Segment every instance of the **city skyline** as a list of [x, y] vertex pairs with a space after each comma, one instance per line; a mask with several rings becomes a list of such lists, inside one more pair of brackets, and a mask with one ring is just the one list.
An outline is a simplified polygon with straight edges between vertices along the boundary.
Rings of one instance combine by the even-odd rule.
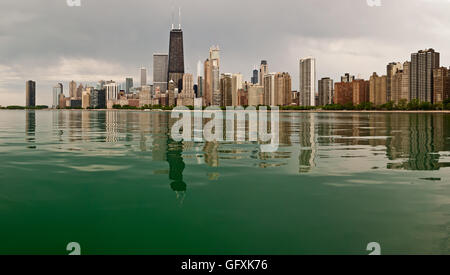
[[[142, 7], [151, 7], [151, 16], [146, 19], [139, 18], [139, 11], [131, 15], [129, 22], [113, 20], [107, 24], [122, 24], [117, 30], [103, 25], [91, 31], [77, 16], [97, 12], [106, 2], [84, 1], [80, 8], [71, 8], [55, 1], [51, 10], [45, 8], [48, 4], [16, 4], [12, 1], [1, 1], [2, 10], [12, 10], [11, 14], [4, 14], [5, 19], [0, 24], [8, 39], [1, 45], [0, 68], [1, 81], [0, 86], [1, 105], [23, 105], [24, 82], [29, 79], [36, 81], [37, 104], [52, 105], [52, 90], [56, 83], [62, 83], [67, 88], [69, 81], [74, 80], [78, 83], [95, 83], [100, 79], [124, 82], [126, 77], [132, 77], [138, 82], [139, 66], [145, 66], [148, 70], [148, 82], [153, 82], [153, 53], [167, 52], [168, 38], [167, 33], [171, 25], [171, 5], [182, 6], [186, 65], [186, 73], [194, 73], [198, 61], [204, 61], [210, 46], [218, 44], [221, 49], [221, 72], [242, 73], [245, 81], [250, 81], [254, 67], [262, 60], [268, 60], [270, 72], [287, 72], [291, 73], [293, 90], [298, 90], [298, 61], [305, 56], [314, 56], [317, 61], [317, 78], [330, 77], [337, 83], [338, 77], [347, 72], [368, 80], [373, 71], [383, 76], [388, 62], [403, 62], [410, 59], [410, 54], [420, 49], [434, 48], [441, 53], [441, 64], [445, 66], [450, 64], [448, 56], [448, 38], [444, 27], [448, 19], [438, 15], [450, 10], [450, 4], [443, 1], [396, 1], [392, 3], [385, 3], [380, 7], [368, 7], [366, 1], [348, 0], [339, 1], [339, 5], [329, 1], [325, 4], [334, 12], [321, 10], [325, 2], [311, 3], [307, 1], [288, 2], [291, 8], [307, 8], [314, 14], [311, 23], [303, 24], [301, 19], [291, 23], [282, 21], [284, 29], [274, 28], [269, 24], [263, 28], [258, 25], [258, 9], [271, 10], [275, 3], [263, 1], [256, 7], [250, 6], [251, 2], [243, 4], [242, 9], [235, 12], [247, 14], [249, 18], [242, 22], [222, 15], [231, 7], [225, 6], [206, 27], [197, 18], [196, 13], [204, 13], [207, 19], [211, 18], [207, 11], [213, 10], [219, 3], [206, 8], [205, 1], [199, 0], [188, 3], [161, 3], [151, 5], [136, 1], [111, 5], [112, 14], [117, 14], [125, 4], [138, 10]], [[61, 38], [54, 46], [46, 35], [41, 36], [47, 23], [42, 19], [56, 12], [60, 13], [56, 18], [67, 17], [61, 23], [61, 28], [45, 30]], [[359, 11], [364, 17], [365, 28], [353, 25], [351, 30], [342, 28], [342, 23], [349, 23], [338, 14], [351, 8]], [[403, 14], [406, 9], [433, 32], [414, 30], [415, 38]], [[38, 25], [34, 35], [26, 32], [26, 27], [33, 23]], [[35, 43], [34, 49], [24, 43], [27, 34]], [[323, 26], [317, 22], [327, 14], [329, 25]], [[98, 41], [87, 47], [80, 43], [87, 40]], [[66, 24], [77, 21], [77, 25], [68, 29]], [[235, 43], [240, 36], [246, 37], [243, 43]], [[102, 45], [114, 39], [121, 43]], [[194, 10], [194, 2], [201, 5], [202, 9]], [[428, 21], [429, 15], [434, 15], [436, 20]], [[127, 29], [134, 35], [130, 41]], [[97, 19], [90, 18], [88, 23], [95, 23]], [[395, 19], [398, 25], [387, 24]], [[231, 27], [240, 22], [240, 29]], [[282, 11], [293, 13], [283, 6]], [[95, 34], [105, 32], [96, 39]], [[139, 43], [149, 39], [152, 43]], [[296, 9], [301, 15], [304, 9]], [[267, 24], [272, 20], [267, 17]], [[399, 36], [403, 33], [412, 35]], [[72, 41], [77, 47], [73, 48]], [[270, 41], [266, 39], [269, 34]]]

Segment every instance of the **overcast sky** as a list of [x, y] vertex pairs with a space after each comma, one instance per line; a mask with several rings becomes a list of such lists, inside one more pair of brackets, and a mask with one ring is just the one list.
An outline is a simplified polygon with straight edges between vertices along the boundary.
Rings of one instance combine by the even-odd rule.
[[78, 82], [95, 82], [101, 79], [123, 82], [126, 77], [133, 77], [135, 83], [139, 83], [139, 69], [142, 65], [148, 68], [151, 81], [153, 53], [168, 52], [169, 35], [173, 6], [177, 15], [178, 6], [182, 7], [182, 25], [184, 32], [185, 63], [187, 72], [196, 74], [197, 62], [207, 59], [209, 47], [218, 44], [221, 49], [221, 72], [242, 73], [249, 80], [251, 72], [261, 59], [268, 60], [270, 72], [287, 71], [293, 78], [293, 89], [298, 89], [298, 60], [303, 57], [314, 56], [317, 60], [318, 78], [329, 76], [336, 79], [346, 71], [367, 79], [373, 71], [384, 74], [387, 62], [409, 60], [411, 52], [432, 47], [441, 53], [441, 65], [450, 66], [450, 0], [381, 0], [381, 7], [370, 7], [365, 0], [148, 0], [81, 0], [81, 7], [69, 7], [65, 0], [0, 0], [0, 105], [25, 104], [25, 80], [32, 79], [37, 82], [37, 104], [51, 105], [52, 86], [59, 82], [63, 82], [66, 96], [68, 83], [72, 79]]

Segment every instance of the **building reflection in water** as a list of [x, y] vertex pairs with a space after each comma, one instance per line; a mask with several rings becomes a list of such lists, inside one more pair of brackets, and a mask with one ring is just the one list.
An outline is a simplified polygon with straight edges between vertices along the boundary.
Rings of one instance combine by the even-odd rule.
[[183, 152], [183, 142], [177, 142], [171, 139], [168, 139], [167, 161], [169, 164], [169, 178], [171, 181], [170, 185], [172, 189], [177, 195], [177, 199], [182, 203], [184, 199], [187, 188], [187, 184], [183, 180], [183, 172], [185, 168], [185, 165], [182, 154]]
[[[183, 173], [186, 166], [183, 157], [184, 146], [183, 142], [179, 142], [175, 141], [168, 136], [170, 135], [171, 123], [168, 113], [163, 113], [154, 112], [150, 113], [145, 113], [141, 118], [141, 124], [146, 123], [151, 126], [148, 130], [152, 137], [152, 161], [167, 161], [169, 165], [168, 177], [169, 177], [171, 189], [175, 192], [180, 203], [183, 203], [187, 189], [187, 185], [183, 179]], [[141, 137], [146, 135], [141, 132]], [[144, 146], [141, 140], [141, 148]]]
[[386, 146], [387, 150], [386, 152], [389, 160], [406, 159], [399, 163], [388, 163], [388, 169], [394, 169], [417, 170], [438, 170], [443, 167], [450, 167], [450, 162], [440, 162], [441, 156], [440, 152], [450, 151], [448, 140], [450, 134], [449, 129], [450, 116], [446, 114], [411, 114], [407, 116], [402, 115], [398, 116], [390, 116], [391, 119], [387, 125], [392, 129], [401, 129], [401, 131], [394, 131], [390, 130], [391, 138]]
[[[170, 118], [170, 112], [79, 111], [53, 111], [53, 128], [59, 144], [64, 144], [64, 134], [68, 143], [87, 142], [98, 142], [121, 143], [132, 151], [133, 147], [142, 152], [151, 152], [152, 161], [167, 162], [170, 169], [163, 172], [168, 175], [170, 187], [177, 195], [178, 199], [183, 200], [188, 187], [183, 176], [187, 163], [194, 165], [206, 165], [216, 170], [204, 173], [208, 180], [219, 180], [220, 166], [233, 165], [231, 161], [237, 161], [241, 164], [253, 167], [277, 169], [282, 166], [294, 173], [309, 173], [317, 169], [326, 172], [334, 167], [320, 163], [326, 159], [335, 158], [344, 164], [351, 157], [366, 158], [360, 163], [378, 162], [378, 166], [389, 169], [420, 170], [436, 170], [450, 166], [448, 159], [450, 147], [450, 114], [398, 113], [391, 114], [373, 113], [284, 113], [280, 114], [279, 151], [272, 153], [263, 153], [256, 142], [176, 142], [170, 138], [171, 127], [176, 120]], [[26, 141], [34, 144], [28, 148], [35, 148], [36, 112], [30, 109], [26, 114]], [[248, 123], [244, 129], [248, 133]]]
[[[385, 154], [387, 160], [384, 166], [388, 169], [421, 170], [438, 170], [443, 167], [449, 167], [450, 163], [441, 160], [441, 152], [448, 152], [450, 148], [449, 146], [450, 128], [450, 116], [446, 114], [416, 113], [393, 113], [383, 114], [379, 113], [363, 114], [359, 113], [347, 114], [321, 114], [321, 119], [325, 121], [330, 121], [334, 124], [328, 127], [326, 122], [319, 122], [319, 140], [325, 144], [333, 143], [347, 146], [347, 150], [355, 150], [361, 148], [361, 146], [368, 146], [374, 148], [371, 152], [367, 152], [361, 157], [368, 157], [372, 154]], [[309, 139], [305, 137], [305, 141]], [[307, 155], [306, 159], [310, 159]]]
[[36, 132], [36, 112], [33, 110], [26, 110], [26, 120], [25, 127], [26, 141], [31, 144], [26, 147], [30, 149], [35, 149], [37, 148], [35, 144], [36, 142], [35, 134]]
[[[115, 143], [119, 141], [119, 124], [120, 120], [119, 115], [120, 112], [116, 111], [106, 111], [106, 126], [105, 124], [106, 130], [106, 142], [111, 143]], [[126, 124], [126, 121], [122, 121], [122, 123]]]
[[315, 159], [317, 151], [316, 129], [315, 124], [315, 114], [309, 113], [300, 123], [300, 135], [299, 142], [300, 146], [299, 161], [299, 173], [306, 173], [310, 171], [315, 167]]

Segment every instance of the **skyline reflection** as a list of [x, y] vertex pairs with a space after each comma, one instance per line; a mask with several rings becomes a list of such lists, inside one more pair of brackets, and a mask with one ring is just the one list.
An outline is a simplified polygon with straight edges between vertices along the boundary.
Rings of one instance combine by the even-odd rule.
[[[175, 120], [170, 118], [170, 112], [85, 111], [54, 111], [52, 115], [53, 119], [53, 132], [59, 142], [69, 146], [81, 142], [88, 144], [105, 143], [117, 146], [122, 145], [130, 151], [151, 153], [152, 161], [169, 163], [169, 178], [175, 191], [186, 191], [183, 175], [183, 171], [193, 165], [205, 165], [212, 168], [224, 167], [237, 163], [265, 169], [288, 169], [290, 173], [302, 174], [333, 169], [326, 165], [327, 160], [336, 158], [356, 166], [365, 164], [363, 158], [374, 163], [373, 169], [399, 169], [415, 171], [431, 171], [449, 167], [450, 162], [447, 158], [450, 147], [450, 114], [432, 113], [280, 113], [280, 149], [273, 153], [263, 153], [256, 142], [174, 142], [169, 135]], [[34, 133], [36, 126], [35, 112], [29, 110], [26, 114], [26, 132], [30, 142], [35, 141]], [[101, 152], [103, 147], [94, 145], [91, 153]], [[83, 151], [83, 146], [78, 145], [79, 149]], [[290, 167], [297, 167], [294, 172]], [[220, 174], [211, 178], [219, 178]]]

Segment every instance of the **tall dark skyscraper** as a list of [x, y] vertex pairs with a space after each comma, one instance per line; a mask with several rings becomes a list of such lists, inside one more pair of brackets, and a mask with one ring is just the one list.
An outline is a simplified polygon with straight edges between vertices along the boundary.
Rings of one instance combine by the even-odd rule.
[[175, 87], [176, 86], [180, 92], [182, 88], [182, 80], [184, 72], [184, 62], [183, 39], [183, 33], [181, 27], [181, 21], [178, 28], [173, 27], [170, 33], [169, 52], [168, 73], [168, 77], [167, 81], [170, 82], [172, 79], [175, 83]]
[[30, 80], [26, 82], [26, 107], [35, 107], [36, 105], [36, 90], [35, 92], [36, 87], [36, 83], [33, 81]]
[[429, 49], [420, 51], [411, 55], [410, 82], [410, 100], [417, 99], [422, 102], [433, 102], [433, 69], [439, 68], [440, 64], [440, 54], [433, 49]]
[[258, 84], [259, 82], [258, 77], [259, 73], [260, 72], [256, 69], [253, 70], [253, 75], [251, 79], [252, 84]]

